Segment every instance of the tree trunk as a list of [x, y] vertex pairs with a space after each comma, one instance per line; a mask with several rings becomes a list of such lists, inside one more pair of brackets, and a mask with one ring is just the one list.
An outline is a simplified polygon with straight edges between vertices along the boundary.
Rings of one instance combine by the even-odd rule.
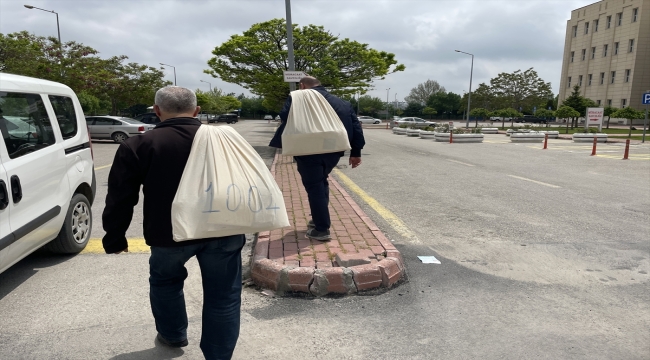
[[609, 129], [610, 120], [611, 116], [608, 116], [607, 122], [606, 129]]
[[628, 138], [631, 137], [632, 125], [632, 119], [627, 119], [630, 121], [629, 128]]

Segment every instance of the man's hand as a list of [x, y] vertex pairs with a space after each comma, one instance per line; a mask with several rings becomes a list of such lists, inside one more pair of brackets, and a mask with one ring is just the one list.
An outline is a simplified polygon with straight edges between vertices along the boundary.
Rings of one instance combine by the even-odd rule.
[[124, 250], [113, 253], [114, 254], [119, 254], [123, 252], [127, 252], [128, 254], [128, 247], [124, 249]]
[[349, 159], [349, 163], [353, 169], [361, 165], [361, 157], [350, 157]]

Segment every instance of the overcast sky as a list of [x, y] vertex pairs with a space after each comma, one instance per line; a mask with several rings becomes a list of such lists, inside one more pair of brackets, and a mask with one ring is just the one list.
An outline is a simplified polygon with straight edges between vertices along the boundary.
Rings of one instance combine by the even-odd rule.
[[[388, 87], [390, 101], [402, 100], [414, 86], [428, 79], [436, 80], [448, 90], [462, 95], [469, 87], [471, 56], [453, 52], [457, 49], [474, 54], [473, 88], [500, 73], [533, 67], [545, 81], [552, 83], [553, 91], [558, 93], [566, 24], [571, 10], [595, 2], [595, 0], [456, 0], [452, 1], [430, 0], [411, 1], [405, 0], [292, 0], [292, 21], [299, 25], [313, 24], [322, 26], [334, 34], [368, 44], [371, 48], [394, 53], [398, 62], [407, 66], [405, 71], [388, 75], [385, 80], [377, 80], [369, 94], [386, 100]], [[255, 23], [285, 17], [285, 0], [179, 0], [175, 1], [155, 0], [0, 0], [0, 32], [5, 34], [25, 30], [40, 36], [56, 36], [56, 19], [54, 14], [27, 9], [22, 5], [27, 4], [59, 13], [62, 42], [74, 40], [97, 49], [102, 57], [125, 54], [134, 62], [155, 66], [161, 62], [176, 66], [178, 86], [208, 90], [207, 81], [227, 92], [249, 93], [238, 85], [226, 83], [203, 73], [212, 50], [234, 34], [241, 34]], [[166, 79], [173, 81], [173, 70], [168, 68]]]

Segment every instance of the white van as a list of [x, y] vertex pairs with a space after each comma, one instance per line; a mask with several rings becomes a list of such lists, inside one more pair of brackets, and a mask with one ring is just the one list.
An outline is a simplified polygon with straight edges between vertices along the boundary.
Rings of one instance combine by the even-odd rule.
[[96, 189], [91, 145], [83, 112], [75, 93], [68, 87], [59, 83], [22, 76], [0, 73], [0, 273], [42, 246], [47, 245], [47, 249], [59, 253], [77, 253], [84, 249], [89, 239], [92, 226], [91, 207]]

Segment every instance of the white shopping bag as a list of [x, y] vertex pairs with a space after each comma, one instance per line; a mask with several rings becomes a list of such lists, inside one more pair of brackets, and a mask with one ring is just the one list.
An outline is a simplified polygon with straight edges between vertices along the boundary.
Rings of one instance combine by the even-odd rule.
[[282, 154], [294, 156], [341, 152], [351, 149], [347, 133], [340, 119], [332, 107], [322, 95], [313, 89], [291, 91], [292, 104], [288, 115], [288, 119], [282, 135]]
[[210, 126], [202, 125], [195, 136], [188, 161], [186, 165], [172, 205], [172, 216], [173, 238], [177, 242], [189, 240], [257, 232], [289, 226], [288, 218], [282, 193], [263, 160], [244, 138], [236, 131], [228, 126]]

